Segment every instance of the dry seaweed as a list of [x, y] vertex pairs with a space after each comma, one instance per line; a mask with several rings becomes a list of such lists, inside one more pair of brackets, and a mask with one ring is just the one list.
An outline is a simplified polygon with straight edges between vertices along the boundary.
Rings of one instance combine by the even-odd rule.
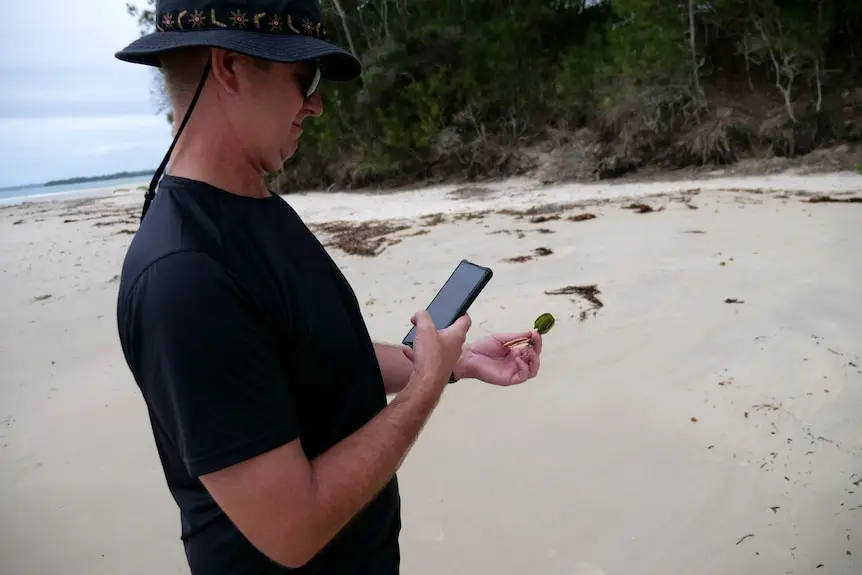
[[862, 203], [862, 197], [835, 198], [827, 195], [816, 195], [818, 196], [813, 196], [808, 199], [806, 203]]
[[640, 203], [639, 202], [628, 204], [623, 206], [622, 209], [626, 209], [634, 211], [636, 213], [641, 214], [650, 213], [658, 211], [662, 211], [665, 207], [660, 207], [656, 209], [649, 205], [644, 203]]
[[353, 222], [337, 221], [321, 224], [316, 224], [314, 228], [329, 235], [330, 239], [326, 245], [338, 248], [348, 254], [367, 257], [374, 257], [383, 252], [388, 245], [393, 245], [393, 241], [389, 236], [395, 233], [409, 229], [407, 225], [376, 221], [360, 222]]
[[559, 220], [561, 216], [557, 215], [539, 215], [530, 218], [529, 222], [535, 224], [544, 223], [550, 221]]
[[581, 286], [568, 286], [558, 289], [543, 292], [547, 295], [576, 295], [590, 303], [592, 307], [581, 311], [579, 321], [585, 321], [588, 312], [592, 311], [594, 317], [597, 313], [604, 306], [603, 302], [596, 297], [601, 293], [596, 284]]

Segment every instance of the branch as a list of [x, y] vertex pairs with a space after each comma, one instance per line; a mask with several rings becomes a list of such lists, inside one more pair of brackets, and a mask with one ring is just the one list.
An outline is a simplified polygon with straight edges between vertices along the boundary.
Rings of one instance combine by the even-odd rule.
[[355, 45], [350, 30], [346, 14], [341, 5], [339, 0], [332, 0], [333, 5], [341, 21], [342, 25], [348, 44], [350, 50], [355, 56], [359, 56], [356, 50]]

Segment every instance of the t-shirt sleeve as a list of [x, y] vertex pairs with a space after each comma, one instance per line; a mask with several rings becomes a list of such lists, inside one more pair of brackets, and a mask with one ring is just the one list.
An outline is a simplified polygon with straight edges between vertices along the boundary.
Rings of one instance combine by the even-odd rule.
[[252, 302], [223, 266], [206, 254], [195, 252], [181, 252], [166, 257], [151, 265], [137, 280], [121, 301], [120, 330], [127, 359], [154, 418], [177, 450], [190, 476], [200, 476], [234, 464], [271, 450], [299, 437], [299, 425], [295, 412], [295, 406], [273, 337], [262, 322], [264, 312]]

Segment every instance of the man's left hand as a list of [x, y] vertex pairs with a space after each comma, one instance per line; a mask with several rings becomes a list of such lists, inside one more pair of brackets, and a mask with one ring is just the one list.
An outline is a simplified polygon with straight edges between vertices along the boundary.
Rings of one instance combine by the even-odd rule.
[[[527, 332], [508, 334], [496, 334], [485, 337], [467, 345], [455, 367], [455, 375], [457, 379], [468, 378], [477, 379], [493, 385], [508, 386], [520, 384], [536, 376], [539, 370], [542, 345], [542, 336], [535, 329]], [[521, 338], [529, 338], [529, 345], [510, 348], [503, 344]]]

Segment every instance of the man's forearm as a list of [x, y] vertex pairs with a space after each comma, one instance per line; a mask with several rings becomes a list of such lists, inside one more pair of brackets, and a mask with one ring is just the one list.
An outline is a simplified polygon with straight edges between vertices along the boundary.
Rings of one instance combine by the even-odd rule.
[[311, 521], [304, 524], [306, 541], [311, 547], [313, 555], [337, 534], [347, 522], [382, 490], [396, 472], [439, 400], [439, 394], [423, 384], [416, 391], [409, 389], [400, 394], [385, 408], [364, 426], [313, 460], [312, 464], [313, 488], [311, 500], [314, 510]]
[[404, 355], [401, 345], [395, 345], [375, 342], [374, 346], [377, 358], [381, 371], [387, 396], [388, 395], [397, 393], [402, 390], [409, 380], [413, 372], [413, 363]]

